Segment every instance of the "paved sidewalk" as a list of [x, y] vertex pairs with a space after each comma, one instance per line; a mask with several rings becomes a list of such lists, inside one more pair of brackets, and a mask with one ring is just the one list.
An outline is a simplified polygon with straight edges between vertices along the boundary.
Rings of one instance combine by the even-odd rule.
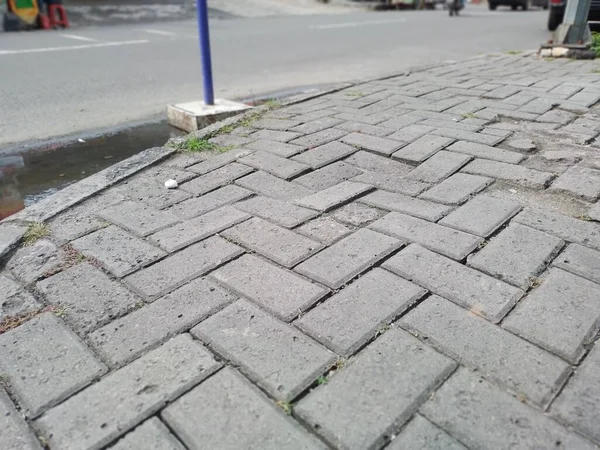
[[[600, 133], [600, 62], [547, 61], [521, 55], [492, 55], [360, 85], [269, 112], [211, 139], [226, 152], [176, 154], [51, 219], [46, 227], [19, 224], [0, 224], [0, 376], [0, 449], [102, 449], [378, 449], [599, 449], [600, 437], [600, 202], [600, 151], [594, 138]], [[163, 182], [174, 177], [181, 187], [166, 192]]]

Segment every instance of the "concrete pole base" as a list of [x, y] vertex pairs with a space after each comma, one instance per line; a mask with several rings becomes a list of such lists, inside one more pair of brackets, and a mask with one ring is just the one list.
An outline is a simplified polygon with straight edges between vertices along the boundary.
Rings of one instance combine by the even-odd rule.
[[222, 120], [243, 111], [252, 108], [245, 104], [223, 99], [215, 99], [215, 105], [207, 105], [203, 102], [199, 101], [167, 106], [167, 113], [168, 123], [175, 127], [186, 131], [191, 132], [201, 129], [211, 124]]

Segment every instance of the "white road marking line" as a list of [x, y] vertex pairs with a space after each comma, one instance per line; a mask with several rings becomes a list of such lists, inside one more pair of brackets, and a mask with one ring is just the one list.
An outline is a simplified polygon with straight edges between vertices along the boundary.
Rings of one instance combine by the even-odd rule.
[[93, 39], [88, 37], [70, 34], [61, 34], [59, 35], [66, 38], [73, 39], [83, 41], [93, 42], [97, 42], [97, 40]]
[[145, 44], [151, 42], [147, 40], [134, 40], [130, 41], [125, 41], [109, 42], [83, 45], [60, 47], [32, 48], [34, 49], [6, 50], [0, 51], [0, 56], [7, 55], [11, 55], [33, 53], [56, 52], [61, 51], [78, 50], [94, 48], [111, 47], [128, 45]]
[[170, 36], [175, 36], [176, 34], [177, 33], [162, 30], [152, 29], [145, 29], [141, 31], [143, 31], [147, 33], [159, 35]]
[[315, 25], [310, 27], [310, 29], [329, 29], [342, 28], [357, 27], [371, 25], [375, 25], [393, 23], [397, 23], [406, 22], [406, 19], [403, 18], [399, 19], [394, 19], [373, 21], [353, 22], [338, 23], [334, 24]]

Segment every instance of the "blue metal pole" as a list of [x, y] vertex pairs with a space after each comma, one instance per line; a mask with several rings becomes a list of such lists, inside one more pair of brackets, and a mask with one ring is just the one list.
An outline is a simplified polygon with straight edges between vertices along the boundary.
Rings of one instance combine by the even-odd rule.
[[209, 32], [208, 17], [207, 0], [196, 0], [197, 17], [198, 25], [200, 49], [200, 53], [202, 65], [203, 76], [204, 98], [205, 104], [210, 105], [214, 105], [214, 96], [212, 72], [211, 54]]

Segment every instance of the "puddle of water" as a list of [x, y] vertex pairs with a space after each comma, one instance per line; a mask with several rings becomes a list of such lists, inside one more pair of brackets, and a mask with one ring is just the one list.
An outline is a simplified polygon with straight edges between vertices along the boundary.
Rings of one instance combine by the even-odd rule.
[[148, 148], [164, 145], [169, 138], [185, 134], [179, 130], [169, 126], [165, 121], [139, 126], [118, 131], [114, 133], [88, 139], [84, 142], [75, 141], [67, 144], [57, 143], [21, 153], [7, 156], [0, 155], [0, 220], [7, 217], [69, 185], [93, 174]]

